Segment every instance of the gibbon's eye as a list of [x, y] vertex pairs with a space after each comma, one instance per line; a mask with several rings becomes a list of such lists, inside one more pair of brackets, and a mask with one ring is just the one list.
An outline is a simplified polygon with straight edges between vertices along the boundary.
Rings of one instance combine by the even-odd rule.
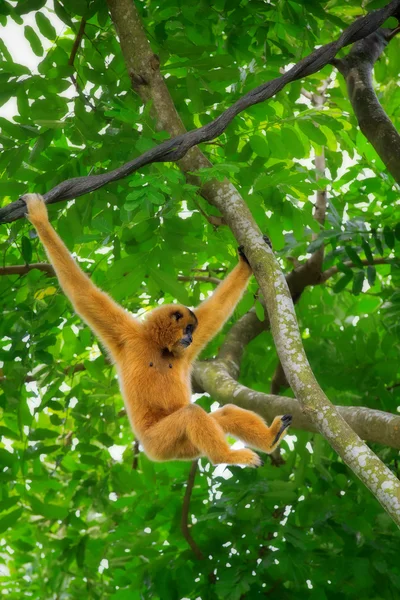
[[183, 319], [183, 314], [179, 311], [174, 312], [171, 316], [173, 318], [177, 321], [179, 321], [182, 317]]
[[194, 329], [193, 325], [191, 324], [189, 324], [185, 329], [184, 333], [187, 334], [192, 334]]

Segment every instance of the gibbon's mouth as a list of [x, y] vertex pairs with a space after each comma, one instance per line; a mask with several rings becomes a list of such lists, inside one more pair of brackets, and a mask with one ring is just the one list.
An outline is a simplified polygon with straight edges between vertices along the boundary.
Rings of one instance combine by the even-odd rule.
[[185, 335], [180, 341], [180, 345], [181, 345], [186, 348], [191, 345], [192, 341], [192, 336], [190, 335]]

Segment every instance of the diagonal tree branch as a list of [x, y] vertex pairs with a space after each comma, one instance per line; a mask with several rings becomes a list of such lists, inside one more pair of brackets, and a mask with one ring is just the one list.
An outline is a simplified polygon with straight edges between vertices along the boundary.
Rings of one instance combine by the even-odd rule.
[[[387, 6], [372, 12], [352, 23], [341, 35], [338, 40], [322, 46], [301, 60], [282, 76], [265, 83], [244, 95], [214, 120], [201, 128], [193, 130], [166, 141], [116, 169], [101, 174], [75, 178], [62, 182], [43, 195], [48, 204], [77, 197], [100, 188], [109, 183], [123, 178], [148, 164], [155, 162], [167, 162], [176, 161], [183, 157], [192, 147], [203, 142], [210, 141], [219, 136], [236, 116], [249, 107], [264, 101], [273, 96], [289, 83], [301, 79], [318, 71], [331, 62], [339, 51], [344, 47], [364, 38], [375, 31], [391, 16], [400, 16], [400, 0], [392, 0]], [[0, 223], [12, 222], [25, 215], [25, 202], [20, 199], [0, 209]]]
[[87, 20], [83, 17], [80, 24], [79, 29], [74, 41], [70, 56], [68, 61], [68, 65], [73, 66], [77, 52], [78, 52], [81, 42], [85, 32], [86, 21]]
[[375, 149], [378, 154], [395, 180], [400, 184], [400, 136], [382, 107], [372, 85], [372, 71], [375, 63], [379, 58], [389, 41], [400, 31], [400, 27], [393, 30], [387, 29], [381, 29], [354, 44], [348, 55], [343, 59], [331, 61], [345, 77], [350, 100], [362, 132]]

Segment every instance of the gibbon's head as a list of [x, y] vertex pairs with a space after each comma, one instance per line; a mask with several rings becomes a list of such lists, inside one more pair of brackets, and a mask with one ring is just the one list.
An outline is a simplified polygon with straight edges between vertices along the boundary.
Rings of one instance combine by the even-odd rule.
[[191, 345], [192, 341], [192, 337], [198, 323], [197, 318], [193, 312], [188, 308], [182, 305], [171, 304], [156, 308], [147, 315], [145, 322], [145, 326], [149, 331], [152, 338], [160, 347], [176, 356], [180, 356], [184, 354], [185, 349]]

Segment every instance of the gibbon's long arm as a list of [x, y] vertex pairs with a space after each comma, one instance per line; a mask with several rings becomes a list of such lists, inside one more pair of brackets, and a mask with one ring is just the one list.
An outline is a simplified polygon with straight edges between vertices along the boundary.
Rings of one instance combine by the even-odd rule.
[[118, 305], [105, 293], [99, 290], [81, 270], [70, 254], [66, 246], [57, 234], [48, 220], [47, 209], [42, 197], [37, 194], [26, 194], [24, 199], [28, 208], [28, 218], [35, 227], [39, 237], [53, 266], [62, 289], [73, 305], [76, 311], [100, 339], [114, 356], [118, 355], [124, 344], [124, 340], [140, 326], [123, 308]]
[[194, 312], [198, 320], [198, 325], [193, 335], [193, 341], [191, 345], [187, 350], [188, 357], [191, 361], [201, 350], [216, 334], [231, 315], [244, 292], [252, 273], [252, 271], [246, 260], [240, 257], [239, 263], [223, 281], [218, 286], [210, 298], [204, 301]]

